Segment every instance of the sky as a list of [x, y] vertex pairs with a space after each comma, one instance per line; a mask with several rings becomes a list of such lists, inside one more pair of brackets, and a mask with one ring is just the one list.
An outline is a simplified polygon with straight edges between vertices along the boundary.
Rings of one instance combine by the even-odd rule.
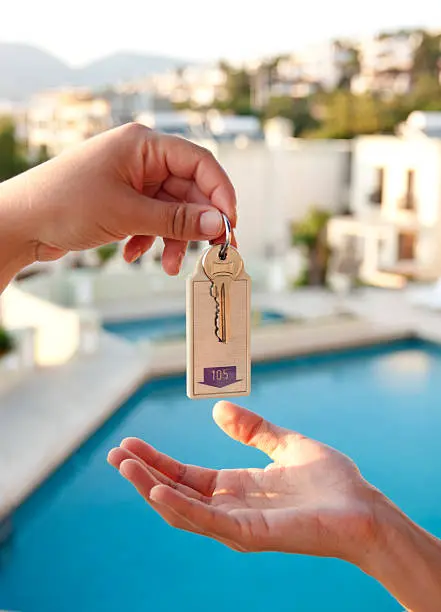
[[343, 0], [228, 0], [125, 0], [121, 2], [108, 0], [74, 0], [68, 3], [57, 0], [12, 0], [2, 7], [0, 26], [0, 42], [23, 42], [38, 45], [73, 65], [80, 65], [117, 51], [129, 51], [151, 53], [191, 60], [218, 59], [242, 60], [294, 50], [307, 44], [341, 36], [366, 36], [379, 30], [407, 27], [428, 27], [441, 30], [441, 2], [437, 0], [371, 0], [363, 2]]

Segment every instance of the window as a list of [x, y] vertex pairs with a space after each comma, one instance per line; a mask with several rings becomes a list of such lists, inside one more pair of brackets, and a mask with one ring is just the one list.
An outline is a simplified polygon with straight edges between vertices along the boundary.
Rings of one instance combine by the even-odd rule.
[[375, 205], [381, 205], [383, 200], [384, 182], [384, 168], [377, 168], [376, 173], [375, 186], [369, 197], [370, 202]]
[[399, 234], [398, 247], [398, 260], [403, 261], [410, 260], [414, 260], [415, 256], [416, 237], [414, 233], [406, 232], [402, 232]]
[[413, 211], [415, 210], [415, 197], [414, 192], [415, 176], [415, 172], [412, 168], [407, 171], [406, 182], [406, 190], [404, 198], [402, 199], [401, 206], [402, 209]]

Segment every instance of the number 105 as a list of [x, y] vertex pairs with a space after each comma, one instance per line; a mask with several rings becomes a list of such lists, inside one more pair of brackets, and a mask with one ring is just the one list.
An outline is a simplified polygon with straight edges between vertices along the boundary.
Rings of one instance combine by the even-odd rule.
[[225, 381], [229, 379], [229, 373], [227, 369], [223, 368], [217, 368], [211, 370], [213, 381]]

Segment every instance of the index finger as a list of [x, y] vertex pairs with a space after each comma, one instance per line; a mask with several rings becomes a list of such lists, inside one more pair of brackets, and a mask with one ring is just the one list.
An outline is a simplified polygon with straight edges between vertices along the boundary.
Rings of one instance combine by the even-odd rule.
[[227, 215], [232, 226], [235, 227], [237, 219], [235, 190], [226, 172], [210, 151], [185, 139], [168, 135], [159, 135], [156, 141], [159, 151], [170, 174], [181, 178], [193, 180], [201, 192], [210, 200], [212, 204]]

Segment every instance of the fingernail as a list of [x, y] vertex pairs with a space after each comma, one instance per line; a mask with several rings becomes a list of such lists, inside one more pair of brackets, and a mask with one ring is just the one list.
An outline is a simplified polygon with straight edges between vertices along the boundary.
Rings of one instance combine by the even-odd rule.
[[123, 460], [119, 467], [119, 471], [121, 475], [125, 478], [127, 478], [127, 476], [125, 472], [125, 469], [130, 460], [126, 460]]
[[230, 185], [230, 187], [223, 186], [215, 191], [215, 198], [214, 202], [215, 206], [222, 210], [227, 211], [228, 216], [231, 224], [234, 226], [236, 219], [236, 197], [234, 189]]
[[217, 237], [221, 232], [223, 223], [222, 218], [220, 213], [216, 211], [207, 211], [202, 214], [200, 218], [200, 230], [203, 235], [207, 237]]
[[161, 487], [162, 486], [164, 487], [165, 485], [156, 485], [154, 486], [153, 486], [149, 493], [149, 498], [156, 503], [164, 505], [164, 502], [156, 499], [158, 491]]
[[129, 260], [129, 262], [130, 264], [135, 262], [142, 254], [142, 249], [139, 248], [132, 256]]
[[177, 262], [177, 267], [176, 274], [179, 274], [185, 255], [185, 253], [181, 253], [178, 255]]

